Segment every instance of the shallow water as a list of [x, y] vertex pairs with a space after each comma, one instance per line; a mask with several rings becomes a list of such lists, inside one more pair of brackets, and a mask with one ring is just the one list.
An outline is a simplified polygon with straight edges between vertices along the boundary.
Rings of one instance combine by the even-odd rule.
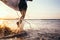
[[[29, 20], [29, 19], [27, 19], [22, 22], [24, 23], [24, 30], [26, 30], [27, 33], [29, 34], [26, 37], [24, 37], [21, 40], [43, 40], [44, 39], [44, 40], [60, 40], [60, 20], [59, 19], [56, 19], [56, 20], [54, 19], [54, 20], [53, 19], [47, 20], [46, 19], [42, 20], [40, 19], [40, 20], [38, 20], [36, 19], [34, 20], [34, 19], [31, 19]], [[17, 22], [17, 20], [10, 20], [11, 24], [13, 24]], [[17, 40], [17, 38], [11, 39], [10, 40]], [[7, 38], [6, 40], [8, 40]], [[9, 22], [9, 21], [8, 21]], [[9, 23], [10, 24], [10, 23]], [[4, 39], [5, 40], [5, 39]], [[20, 39], [19, 40], [20, 40]]]

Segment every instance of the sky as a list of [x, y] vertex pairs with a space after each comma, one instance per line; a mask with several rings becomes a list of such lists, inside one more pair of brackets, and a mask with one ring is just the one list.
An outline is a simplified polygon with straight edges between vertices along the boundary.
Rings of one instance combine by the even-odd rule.
[[42, 19], [60, 19], [60, 0], [33, 0], [32, 2], [28, 2], [28, 7], [27, 14], [25, 15], [30, 16], [28, 17], [34, 19], [32, 18]]
[[[25, 19], [60, 19], [60, 0], [33, 0], [32, 2], [30, 1], [27, 2], [28, 6], [26, 14]], [[10, 18], [8, 17], [13, 18], [11, 17], [15, 18], [18, 17], [17, 12], [19, 15], [20, 16], [21, 16], [20, 12], [13, 9], [4, 4], [0, 2], [0, 19], [1, 17], [5, 17]]]

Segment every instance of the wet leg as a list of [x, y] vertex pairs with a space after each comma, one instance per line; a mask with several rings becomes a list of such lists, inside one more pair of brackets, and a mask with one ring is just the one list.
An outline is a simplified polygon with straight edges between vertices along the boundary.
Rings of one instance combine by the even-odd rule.
[[27, 11], [23, 10], [21, 12], [22, 17], [21, 15], [20, 20], [20, 25], [22, 22], [22, 20], [24, 20], [26, 13], [26, 12]]
[[20, 18], [18, 22], [17, 23], [18, 27], [20, 26], [18, 25], [22, 23], [22, 20], [24, 20], [26, 12], [27, 11], [23, 10], [21, 11], [20, 11], [22, 16]]

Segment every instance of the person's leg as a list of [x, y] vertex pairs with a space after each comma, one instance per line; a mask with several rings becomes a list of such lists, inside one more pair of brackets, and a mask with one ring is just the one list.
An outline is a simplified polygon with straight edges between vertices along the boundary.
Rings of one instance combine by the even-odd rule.
[[19, 29], [17, 29], [21, 31], [19, 32], [25, 31], [23, 29], [23, 25], [22, 21], [24, 20], [26, 12], [27, 11], [24, 10], [20, 11], [22, 16], [20, 18], [18, 22], [17, 21], [17, 25]]
[[22, 22], [22, 20], [24, 20], [26, 14], [26, 10], [21, 10], [23, 11], [20, 11], [22, 16], [20, 18], [20, 25]]
[[20, 11], [22, 16], [20, 18], [18, 22], [17, 21], [18, 28], [20, 23], [21, 24], [23, 19], [24, 19], [26, 14], [26, 10], [21, 10], [23, 11]]

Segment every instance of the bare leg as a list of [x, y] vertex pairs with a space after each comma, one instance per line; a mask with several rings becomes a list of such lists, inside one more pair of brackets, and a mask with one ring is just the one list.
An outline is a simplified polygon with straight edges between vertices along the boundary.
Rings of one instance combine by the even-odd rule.
[[22, 20], [24, 20], [26, 12], [26, 10], [22, 10], [21, 13], [22, 16], [20, 18], [20, 25], [22, 22]]
[[22, 20], [24, 20], [26, 12], [27, 11], [23, 10], [21, 11], [20, 11], [22, 16], [20, 18], [18, 22], [17, 21], [17, 25], [19, 29], [16, 31], [21, 30], [19, 32], [23, 31], [23, 25]]
[[23, 19], [25, 18], [26, 10], [21, 10], [23, 11], [20, 11], [22, 16], [20, 18], [18, 22], [17, 21], [18, 28], [20, 23], [21, 24]]

